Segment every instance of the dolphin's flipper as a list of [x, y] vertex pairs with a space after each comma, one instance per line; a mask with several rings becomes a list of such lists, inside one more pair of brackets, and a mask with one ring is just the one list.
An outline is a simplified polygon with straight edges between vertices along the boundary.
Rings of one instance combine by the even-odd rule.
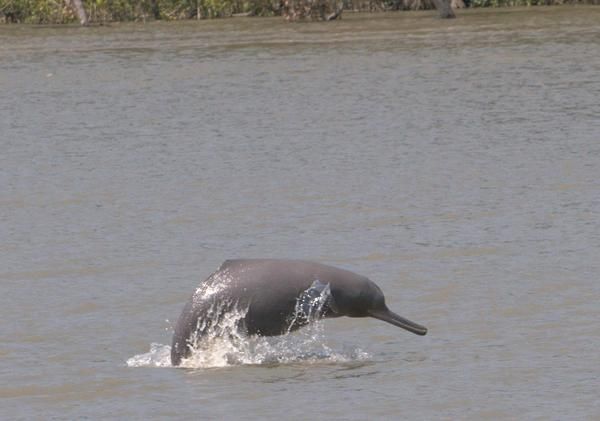
[[333, 302], [333, 298], [331, 294], [329, 283], [324, 283], [317, 279], [312, 284], [309, 288], [302, 292], [302, 294], [298, 297], [296, 310], [297, 316], [300, 316], [307, 323], [313, 320], [321, 318], [328, 309], [327, 306], [332, 306]]

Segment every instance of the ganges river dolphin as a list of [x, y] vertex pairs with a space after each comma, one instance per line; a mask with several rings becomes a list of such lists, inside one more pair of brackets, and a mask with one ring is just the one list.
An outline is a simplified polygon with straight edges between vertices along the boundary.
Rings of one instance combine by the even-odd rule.
[[272, 259], [241, 259], [226, 261], [198, 287], [186, 304], [176, 324], [172, 341], [171, 360], [173, 366], [179, 365], [206, 336], [224, 334], [218, 327], [232, 312], [238, 315], [235, 328], [245, 334], [267, 336], [286, 334], [320, 318], [349, 317], [371, 317], [388, 322], [418, 335], [424, 335], [428, 332], [425, 327], [399, 316], [388, 309], [381, 289], [368, 278], [343, 269], [308, 261]]

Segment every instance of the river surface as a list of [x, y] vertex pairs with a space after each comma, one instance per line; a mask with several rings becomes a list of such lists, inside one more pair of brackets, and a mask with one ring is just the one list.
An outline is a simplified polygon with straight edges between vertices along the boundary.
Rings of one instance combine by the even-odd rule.
[[[342, 22], [287, 24], [280, 18], [113, 25], [92, 28], [5, 25], [0, 28], [0, 419], [408, 419], [600, 419], [600, 7], [539, 8], [461, 11], [457, 20], [440, 21], [431, 12], [344, 16]], [[186, 368], [170, 368], [168, 357], [173, 325], [190, 293], [225, 259], [240, 257], [280, 257], [316, 260], [362, 273], [381, 285], [391, 309], [430, 328], [423, 338], [373, 319], [336, 318], [271, 342], [269, 350], [238, 361], [217, 360]]]

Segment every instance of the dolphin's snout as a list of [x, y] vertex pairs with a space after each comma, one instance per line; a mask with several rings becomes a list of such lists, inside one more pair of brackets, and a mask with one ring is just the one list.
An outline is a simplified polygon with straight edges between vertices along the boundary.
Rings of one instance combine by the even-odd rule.
[[387, 309], [383, 310], [373, 310], [368, 313], [372, 317], [389, 323], [402, 328], [411, 332], [418, 335], [426, 335], [427, 331], [427, 328], [398, 315], [391, 311]]

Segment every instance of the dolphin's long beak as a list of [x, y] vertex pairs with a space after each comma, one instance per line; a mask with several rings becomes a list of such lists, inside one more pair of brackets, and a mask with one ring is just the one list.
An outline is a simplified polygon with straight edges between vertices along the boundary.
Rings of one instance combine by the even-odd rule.
[[420, 335], [425, 335], [427, 332], [427, 328], [402, 317], [387, 309], [383, 310], [373, 310], [369, 312], [370, 316], [377, 319], [382, 320], [389, 323], [407, 330], [415, 334]]

